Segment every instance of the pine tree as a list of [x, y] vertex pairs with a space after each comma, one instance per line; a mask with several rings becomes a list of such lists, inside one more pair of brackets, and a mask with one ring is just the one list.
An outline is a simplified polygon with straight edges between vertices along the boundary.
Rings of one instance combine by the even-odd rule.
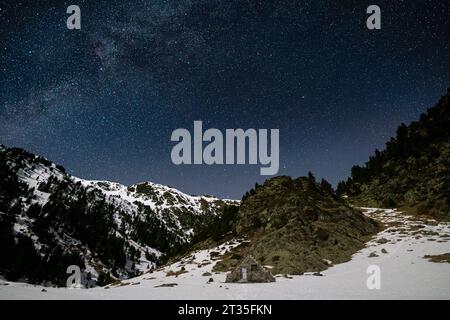
[[317, 183], [316, 182], [316, 179], [312, 172], [310, 171], [308, 171], [308, 180], [313, 184]]
[[334, 195], [334, 190], [332, 186], [328, 181], [323, 178], [322, 177], [320, 184], [321, 189], [326, 192], [330, 194]]

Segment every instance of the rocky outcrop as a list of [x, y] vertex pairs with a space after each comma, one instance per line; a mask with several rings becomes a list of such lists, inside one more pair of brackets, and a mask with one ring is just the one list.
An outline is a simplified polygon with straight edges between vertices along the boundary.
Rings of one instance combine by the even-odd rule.
[[315, 272], [325, 269], [332, 264], [339, 263], [349, 260], [351, 255], [363, 247], [365, 242], [375, 233], [379, 230], [378, 223], [363, 215], [360, 211], [349, 206], [321, 184], [315, 182], [313, 176], [294, 179], [285, 176], [270, 179], [250, 192], [241, 204], [235, 228], [236, 236], [251, 240], [240, 245], [224, 256], [216, 265], [216, 270], [231, 270], [236, 267], [241, 259], [250, 254], [262, 265], [270, 265], [274, 274], [284, 273], [293, 274], [301, 274], [305, 272]]

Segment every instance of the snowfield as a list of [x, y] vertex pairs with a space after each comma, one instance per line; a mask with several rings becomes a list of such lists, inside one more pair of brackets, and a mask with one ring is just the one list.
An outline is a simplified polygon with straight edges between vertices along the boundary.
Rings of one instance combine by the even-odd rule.
[[[430, 261], [423, 256], [450, 253], [450, 224], [437, 222], [426, 218], [418, 218], [401, 214], [397, 210], [369, 208], [363, 208], [365, 214], [385, 224], [386, 228], [367, 243], [366, 247], [355, 254], [349, 262], [333, 266], [322, 272], [322, 276], [306, 275], [287, 277], [278, 275], [275, 283], [249, 284], [234, 284], [224, 283], [226, 273], [213, 273], [211, 270], [217, 258], [211, 257], [209, 252], [216, 251], [224, 252], [242, 241], [238, 239], [209, 250], [198, 251], [169, 266], [117, 284], [89, 289], [73, 289], [36, 286], [23, 283], [14, 283], [0, 280], [0, 299], [450, 299], [450, 263]], [[381, 289], [368, 289], [367, 280], [372, 275], [367, 273], [368, 266], [379, 266]]]

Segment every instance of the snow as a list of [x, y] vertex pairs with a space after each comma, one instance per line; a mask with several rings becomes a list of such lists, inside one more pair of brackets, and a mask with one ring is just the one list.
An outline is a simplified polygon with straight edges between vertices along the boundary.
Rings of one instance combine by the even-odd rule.
[[[171, 187], [151, 182], [145, 182], [132, 185], [128, 187], [119, 183], [105, 181], [89, 180], [85, 180], [77, 178], [73, 178], [75, 182], [80, 182], [84, 187], [100, 189], [109, 199], [121, 199], [125, 208], [128, 207], [132, 209], [136, 207], [133, 203], [139, 202], [145, 206], [149, 207], [153, 210], [160, 211], [167, 209], [178, 208], [182, 209], [183, 207], [188, 208], [196, 214], [202, 214], [201, 201], [205, 201], [212, 205], [220, 199], [210, 196], [191, 196]], [[145, 184], [152, 189], [156, 197], [161, 203], [156, 203], [152, 197], [129, 190], [131, 188], [136, 188], [136, 185]], [[168, 202], [163, 195], [167, 193], [168, 194], [177, 201], [173, 204]], [[225, 199], [225, 203], [237, 203], [240, 201]]]
[[[218, 213], [218, 202], [223, 201], [228, 204], [238, 204], [240, 201], [227, 199], [223, 200], [210, 196], [191, 196], [171, 187], [151, 182], [144, 182], [148, 187], [153, 190], [154, 195], [152, 196], [129, 190], [136, 189], [137, 184], [133, 185], [129, 187], [116, 182], [82, 179], [68, 175], [57, 169], [53, 162], [50, 167], [38, 162], [26, 160], [21, 168], [17, 170], [17, 176], [19, 180], [27, 184], [29, 188], [33, 189], [34, 198], [30, 204], [37, 203], [43, 206], [48, 202], [50, 193], [39, 191], [38, 187], [40, 183], [46, 182], [51, 178], [56, 179], [61, 181], [67, 179], [76, 183], [80, 183], [88, 190], [96, 190], [101, 192], [109, 202], [119, 206], [125, 211], [132, 215], [136, 214], [137, 208], [137, 202], [151, 209], [164, 221], [162, 215], [167, 210], [171, 211], [174, 209], [187, 209], [193, 214], [197, 215]], [[208, 203], [208, 209], [206, 213], [202, 207], [202, 202]], [[116, 215], [116, 220], [120, 226], [121, 217]], [[9, 162], [9, 166], [14, 167], [15, 162]], [[189, 237], [190, 233], [185, 235]], [[172, 203], [169, 199], [173, 199]]]
[[[422, 256], [450, 253], [450, 224], [423, 218], [420, 219], [402, 214], [396, 210], [364, 208], [365, 214], [384, 223], [387, 227], [367, 243], [366, 247], [355, 254], [349, 262], [333, 266], [322, 272], [323, 276], [315, 276], [311, 274], [286, 278], [278, 275], [275, 283], [247, 284], [234, 284], [224, 283], [226, 273], [214, 273], [210, 270], [217, 260], [210, 257], [210, 251], [219, 251], [223, 253], [243, 240], [236, 240], [213, 249], [197, 251], [179, 261], [153, 272], [131, 279], [123, 281], [119, 284], [89, 289], [45, 288], [46, 292], [42, 292], [43, 287], [20, 283], [14, 283], [0, 280], [0, 299], [450, 299], [450, 264], [430, 262]], [[366, 269], [373, 265], [379, 266], [381, 273], [381, 288], [369, 290], [366, 284], [369, 276]], [[179, 272], [183, 266], [187, 272], [177, 275], [167, 276], [168, 271]], [[202, 276], [206, 272], [211, 272], [211, 276]], [[376, 257], [368, 257], [372, 253], [376, 253]], [[209, 278], [213, 278], [214, 282], [208, 283]]]
[[[152, 209], [146, 213], [155, 216], [168, 232], [176, 236], [180, 243], [189, 242], [193, 235], [193, 229], [191, 225], [184, 223], [189, 219], [181, 219], [182, 214], [197, 216], [216, 215], [221, 213], [222, 200], [211, 196], [192, 196], [170, 187], [150, 182], [145, 182], [147, 194], [136, 192], [137, 185], [127, 186], [115, 182], [92, 180], [86, 180], [71, 176], [60, 169], [53, 163], [39, 161], [37, 156], [33, 159], [25, 158], [18, 162], [9, 159], [8, 164], [12, 170], [16, 172], [18, 179], [27, 185], [30, 191], [20, 199], [23, 206], [22, 212], [17, 215], [14, 230], [16, 234], [25, 234], [31, 238], [35, 247], [42, 256], [41, 248], [45, 248], [45, 244], [41, 243], [37, 235], [33, 233], [34, 219], [29, 218], [26, 213], [31, 205], [38, 204], [42, 207], [49, 201], [53, 186], [47, 182], [56, 181], [66, 181], [68, 186], [65, 196], [75, 198], [71, 193], [75, 185], [80, 184], [97, 200], [104, 200], [120, 209], [113, 212], [113, 216], [116, 227], [114, 231], [117, 237], [122, 237], [141, 254], [134, 265], [132, 260], [127, 260], [126, 271], [131, 272], [145, 272], [155, 265], [145, 257], [147, 252], [159, 258], [163, 253], [155, 249], [133, 241], [133, 225], [127, 224], [123, 227], [123, 221], [140, 221], [146, 217], [140, 214], [139, 204]], [[85, 264], [93, 276], [97, 274], [93, 265], [103, 268], [95, 255], [91, 255], [89, 248], [60, 230], [50, 230], [63, 248], [77, 246], [85, 252]], [[237, 200], [224, 200], [225, 203], [239, 204]], [[38, 189], [40, 185], [51, 189], [47, 192]], [[122, 234], [117, 230], [123, 230]], [[125, 278], [130, 275], [124, 274]]]

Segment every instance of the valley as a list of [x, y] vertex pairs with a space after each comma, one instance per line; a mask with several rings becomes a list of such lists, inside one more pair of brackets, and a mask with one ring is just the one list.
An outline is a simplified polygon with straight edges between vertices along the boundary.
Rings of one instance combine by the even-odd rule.
[[[450, 295], [448, 280], [450, 276], [450, 264], [431, 262], [423, 257], [427, 255], [436, 255], [450, 252], [450, 224], [446, 222], [438, 222], [432, 219], [412, 217], [396, 210], [371, 208], [364, 208], [364, 214], [384, 224], [386, 228], [370, 240], [365, 247], [354, 254], [350, 261], [331, 266], [318, 276], [308, 273], [301, 275], [276, 274], [276, 282], [270, 283], [244, 284], [225, 283], [225, 272], [213, 272], [213, 266], [221, 257], [211, 257], [211, 252], [220, 252], [221, 256], [242, 242], [242, 239], [236, 239], [213, 248], [193, 252], [178, 261], [146, 274], [111, 285], [89, 289], [73, 289], [46, 287], [0, 280], [0, 299], [7, 299], [447, 299]], [[369, 290], [366, 284], [369, 275], [366, 270], [373, 265], [379, 266], [381, 273], [381, 286], [379, 290]], [[186, 272], [176, 275], [170, 275], [183, 268]]]
[[[366, 299], [450, 298], [448, 280], [450, 276], [449, 175], [450, 95], [449, 90], [437, 104], [408, 126], [401, 124], [383, 151], [376, 151], [363, 166], [353, 166], [351, 177], [338, 184], [336, 192], [326, 179], [317, 180], [311, 172], [302, 177], [278, 176], [270, 178], [246, 192], [240, 200], [221, 199], [207, 195], [197, 196], [185, 194], [177, 189], [148, 181], [127, 186], [114, 182], [85, 180], [72, 176], [62, 167], [47, 159], [18, 148], [0, 147], [0, 273], [1, 277], [0, 298], [123, 299], [327, 299]], [[91, 289], [66, 288], [67, 268], [76, 265]], [[252, 284], [225, 283], [226, 275], [232, 271], [234, 282], [246, 282], [250, 277]]]

